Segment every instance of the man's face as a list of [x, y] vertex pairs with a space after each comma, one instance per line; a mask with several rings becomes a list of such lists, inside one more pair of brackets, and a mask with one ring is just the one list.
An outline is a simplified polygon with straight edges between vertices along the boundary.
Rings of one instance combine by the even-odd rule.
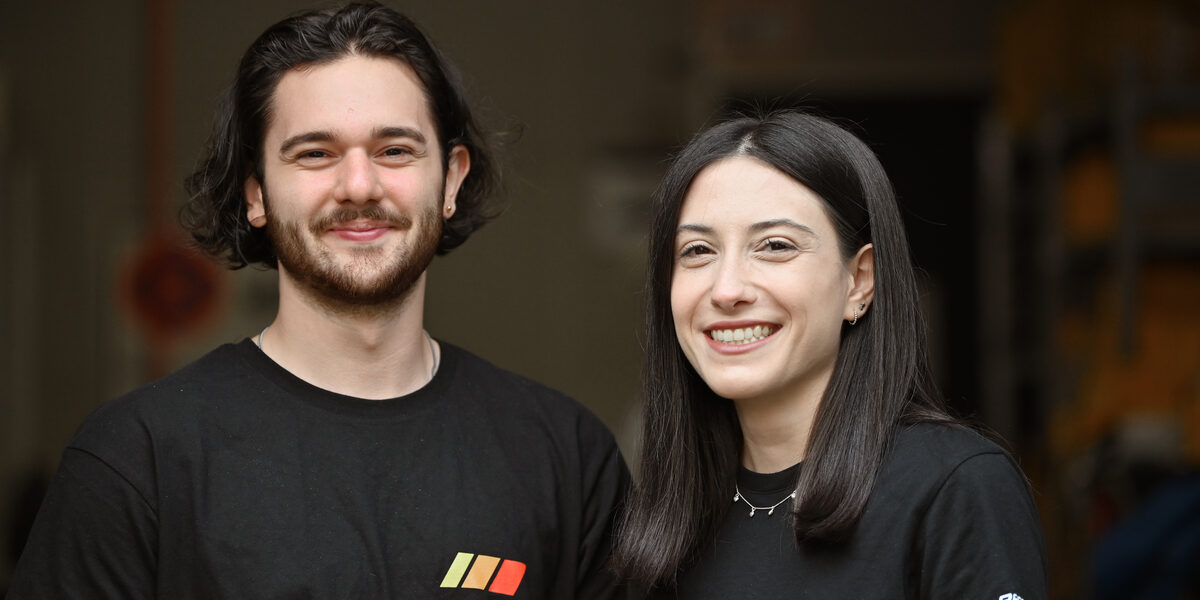
[[280, 265], [281, 285], [293, 285], [323, 304], [341, 309], [381, 307], [404, 300], [433, 258], [441, 235], [442, 217], [453, 213], [455, 196], [470, 164], [465, 148], [452, 150], [448, 169], [444, 170], [434, 123], [420, 83], [414, 72], [399, 60], [351, 55], [331, 63], [291, 70], [279, 80], [272, 102], [272, 117], [263, 143], [264, 182], [251, 178], [246, 182], [247, 214], [253, 224], [265, 223]]

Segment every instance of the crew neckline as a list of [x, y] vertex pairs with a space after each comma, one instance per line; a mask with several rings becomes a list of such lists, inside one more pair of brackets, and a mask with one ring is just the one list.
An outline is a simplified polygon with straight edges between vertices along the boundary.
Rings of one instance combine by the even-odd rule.
[[737, 483], [740, 490], [744, 492], [759, 494], [772, 494], [794, 490], [800, 469], [803, 463], [801, 462], [781, 471], [773, 473], [759, 473], [739, 465], [737, 476]]
[[347, 417], [363, 417], [376, 418], [390, 416], [406, 416], [426, 411], [451, 396], [444, 393], [453, 381], [461, 359], [461, 349], [437, 339], [441, 349], [441, 358], [438, 369], [431, 380], [420, 388], [400, 397], [385, 399], [368, 399], [341, 394], [319, 387], [300, 378], [277, 363], [264, 353], [251, 338], [245, 338], [233, 347], [252, 368], [289, 396], [308, 406]]

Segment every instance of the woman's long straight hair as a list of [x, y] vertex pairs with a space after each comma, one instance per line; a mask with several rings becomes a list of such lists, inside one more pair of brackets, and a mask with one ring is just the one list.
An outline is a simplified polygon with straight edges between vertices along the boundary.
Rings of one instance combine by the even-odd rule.
[[613, 566], [625, 576], [647, 588], [672, 585], [679, 570], [697, 559], [712, 544], [731, 503], [743, 439], [733, 404], [713, 393], [686, 359], [678, 345], [670, 303], [675, 237], [680, 211], [691, 182], [708, 165], [730, 156], [747, 156], [763, 161], [812, 190], [820, 199], [838, 234], [841, 255], [848, 260], [865, 244], [874, 244], [875, 290], [871, 310], [854, 326], [844, 325], [835, 369], [817, 412], [798, 483], [799, 491], [792, 517], [797, 544], [835, 543], [846, 538], [861, 516], [897, 425], [909, 422], [952, 422], [939, 400], [928, 368], [924, 327], [909, 249], [892, 187], [874, 153], [856, 137], [829, 121], [794, 110], [727, 121], [698, 134], [676, 157], [655, 194], [645, 295], [647, 299], [644, 380], [644, 417], [640, 482], [628, 501], [619, 528]]

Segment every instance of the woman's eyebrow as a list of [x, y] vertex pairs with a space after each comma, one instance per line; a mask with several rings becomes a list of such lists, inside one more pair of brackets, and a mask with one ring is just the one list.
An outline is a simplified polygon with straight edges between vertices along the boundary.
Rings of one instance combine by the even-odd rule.
[[754, 223], [749, 227], [750, 231], [756, 232], [778, 226], [784, 226], [800, 230], [810, 235], [816, 236], [816, 232], [811, 228], [807, 226], [786, 218], [780, 218]]
[[696, 224], [682, 224], [677, 229], [677, 235], [686, 231], [696, 232], [703, 234], [712, 234], [715, 230], [708, 226]]

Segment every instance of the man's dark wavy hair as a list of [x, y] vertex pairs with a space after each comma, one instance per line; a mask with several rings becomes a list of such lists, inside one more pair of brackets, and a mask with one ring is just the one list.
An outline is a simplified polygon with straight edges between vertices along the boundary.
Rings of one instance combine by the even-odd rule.
[[412, 68], [420, 80], [432, 114], [445, 170], [451, 148], [463, 145], [470, 154], [470, 169], [457, 195], [455, 214], [445, 222], [437, 253], [444, 254], [462, 244], [475, 231], [500, 212], [490, 197], [500, 180], [487, 138], [472, 116], [460, 76], [456, 68], [407, 17], [390, 8], [375, 3], [355, 3], [338, 8], [309, 12], [285, 19], [266, 30], [247, 50], [239, 65], [235, 80], [221, 101], [207, 145], [195, 171], [184, 181], [189, 198], [181, 214], [182, 225], [190, 232], [201, 249], [235, 269], [256, 263], [275, 268], [276, 259], [264, 228], [251, 227], [246, 216], [244, 183], [251, 175], [263, 181], [263, 142], [272, 114], [272, 96], [283, 75], [296, 68], [332, 62], [349, 55], [397, 58]]

